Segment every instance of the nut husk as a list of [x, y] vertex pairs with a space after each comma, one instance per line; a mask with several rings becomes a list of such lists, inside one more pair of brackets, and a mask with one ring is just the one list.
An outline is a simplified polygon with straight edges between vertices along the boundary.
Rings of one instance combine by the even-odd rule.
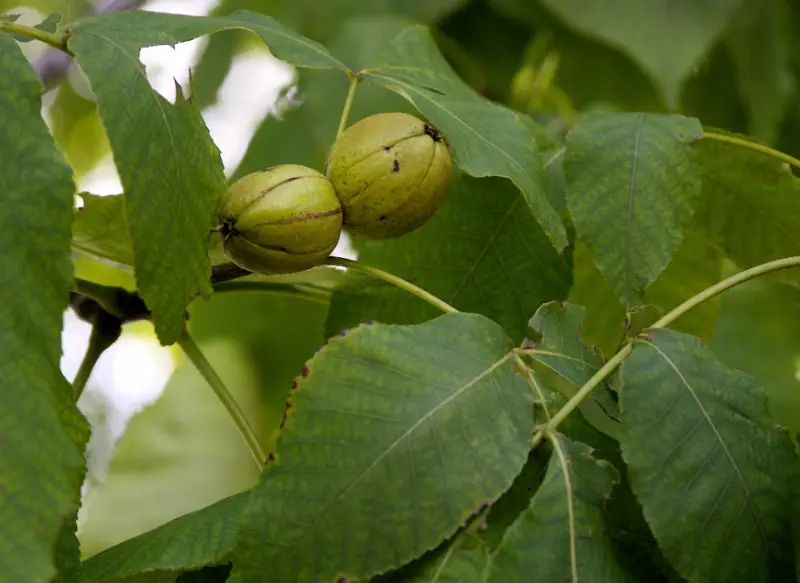
[[268, 274], [292, 273], [305, 270], [320, 264], [331, 254], [339, 239], [342, 228], [342, 208], [332, 185], [324, 175], [310, 168], [289, 164], [270, 168], [244, 176], [231, 185], [220, 201], [218, 228], [225, 253], [234, 263], [250, 271]]
[[382, 113], [365, 118], [346, 129], [337, 139], [329, 153], [325, 173], [333, 185], [342, 204], [346, 229], [353, 234], [382, 239], [402, 236], [422, 226], [436, 211], [444, 198], [452, 176], [451, 156], [441, 135], [434, 127], [415, 117], [404, 113]]

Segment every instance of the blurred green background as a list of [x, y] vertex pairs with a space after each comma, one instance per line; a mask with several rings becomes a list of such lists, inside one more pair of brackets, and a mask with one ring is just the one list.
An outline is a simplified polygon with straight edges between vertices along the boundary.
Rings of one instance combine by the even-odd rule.
[[[800, 2], [787, 0], [620, 0], [588, 3], [577, 0], [165, 0], [139, 3], [143, 9], [193, 14], [227, 14], [239, 8], [262, 12], [325, 44], [345, 63], [355, 68], [383, 41], [411, 21], [431, 26], [441, 52], [469, 85], [484, 96], [533, 115], [557, 142], [586, 111], [682, 112], [710, 125], [749, 135], [795, 156], [800, 156], [800, 39], [794, 32], [800, 23]], [[148, 324], [126, 330], [148, 346], [135, 362], [122, 349], [105, 354], [81, 403], [96, 428], [80, 530], [84, 554], [88, 555], [246, 487], [257, 478], [247, 452], [223, 410], [199, 375], [168, 349], [158, 348]], [[192, 70], [192, 93], [222, 151], [227, 173], [231, 178], [275, 164], [291, 162], [320, 168], [334, 135], [346, 89], [346, 79], [330, 71], [293, 72], [272, 62], [262, 43], [243, 31], [225, 31], [207, 39], [151, 53], [146, 62], [154, 86], [176, 77], [185, 85]], [[265, 444], [270, 448], [290, 383], [324, 339], [327, 302], [231, 291], [194, 304], [190, 326], [207, 355], [261, 430]], [[701, 335], [724, 362], [755, 375], [768, 391], [775, 419], [797, 432], [800, 428], [800, 291], [776, 281], [758, 281], [736, 288], [706, 310]], [[72, 166], [79, 187], [102, 195], [119, 193], [108, 146], [92, 97], [78, 70], [59, 76], [45, 98], [45, 117]], [[576, 284], [570, 299], [589, 307], [586, 336], [611, 352], [623, 333], [621, 309], [605, 302], [610, 295], [581, 264], [581, 248], [576, 249]], [[61, 13], [66, 22], [98, 7], [85, 0], [0, 1], [0, 12], [22, 12], [24, 22], [36, 23], [50, 13]], [[363, 86], [358, 93], [351, 120], [382, 110], [409, 110], [407, 104], [389, 92]], [[87, 330], [68, 314], [65, 332], [65, 372], [73, 371], [86, 340]], [[77, 265], [82, 276], [131, 287], [132, 275], [82, 259]], [[175, 372], [168, 366], [160, 381], [143, 373], [155, 365], [155, 354], [167, 354]], [[47, 56], [38, 43], [26, 43], [25, 50], [34, 63]], [[699, 275], [713, 283], [723, 273]]]

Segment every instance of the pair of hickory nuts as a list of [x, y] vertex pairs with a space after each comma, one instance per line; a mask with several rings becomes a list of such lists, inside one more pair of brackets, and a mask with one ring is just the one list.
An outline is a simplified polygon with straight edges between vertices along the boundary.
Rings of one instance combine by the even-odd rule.
[[448, 149], [437, 130], [414, 116], [400, 113], [384, 113], [368, 117], [350, 126], [338, 137], [329, 153], [323, 174], [304, 166], [287, 164], [248, 174], [232, 184], [222, 198], [219, 209], [219, 231], [226, 255], [236, 264], [250, 271], [271, 274], [298, 272], [321, 264], [335, 248], [344, 227], [353, 234], [379, 239], [396, 238], [419, 228], [436, 212], [444, 197], [452, 176], [452, 163]]

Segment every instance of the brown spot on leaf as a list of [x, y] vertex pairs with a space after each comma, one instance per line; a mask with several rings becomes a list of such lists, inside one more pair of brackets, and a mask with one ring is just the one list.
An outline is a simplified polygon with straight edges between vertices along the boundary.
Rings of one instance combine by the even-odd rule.
[[305, 365], [302, 372], [302, 377], [304, 378], [308, 378], [310, 375], [310, 369], [308, 365]]
[[400, 171], [400, 167], [399, 162], [396, 158], [393, 162], [393, 166], [392, 171], [393, 173], [397, 173]]

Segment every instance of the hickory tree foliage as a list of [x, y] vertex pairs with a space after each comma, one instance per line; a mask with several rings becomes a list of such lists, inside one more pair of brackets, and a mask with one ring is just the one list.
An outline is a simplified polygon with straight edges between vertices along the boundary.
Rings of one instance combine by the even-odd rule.
[[[797, 4], [786, 0], [694, 0], [585, 3], [574, 0], [352, 2], [319, 0], [255, 2], [223, 1], [208, 18], [133, 11], [26, 26], [9, 16], [0, 21], [0, 193], [3, 202], [0, 307], [0, 580], [19, 582], [434, 583], [558, 581], [720, 583], [797, 581], [799, 388], [800, 220], [798, 85]], [[283, 162], [320, 166], [341, 122], [381, 111], [412, 111], [444, 131], [458, 171], [446, 200], [429, 224], [409, 235], [389, 242], [354, 239], [359, 261], [331, 258], [326, 266], [283, 278], [244, 274], [227, 264], [210, 229], [227, 176], [203, 118], [236, 55], [257, 45], [298, 69], [301, 100], [262, 122], [234, 176]], [[130, 321], [150, 320], [162, 345], [177, 344], [193, 366], [179, 368], [161, 400], [134, 419], [105, 477], [116, 494], [99, 503], [86, 484], [89, 423], [75, 404], [96, 360]], [[170, 103], [150, 86], [139, 56], [142, 47], [178, 43], [211, 34], [191, 81]], [[43, 121], [42, 85], [26, 54], [32, 38], [71, 55], [84, 76], [61, 81]], [[61, 319], [68, 306], [93, 326], [89, 349], [72, 387], [59, 371]], [[76, 190], [74, 182], [110, 150], [125, 192], [108, 198]], [[223, 401], [201, 410], [187, 449], [152, 471], [152, 459], [210, 396]], [[233, 473], [245, 479], [193, 505], [184, 499], [207, 484], [220, 484]], [[125, 526], [166, 505], [166, 517], [138, 530]], [[216, 449], [220, 440], [236, 427], [234, 451]]]

